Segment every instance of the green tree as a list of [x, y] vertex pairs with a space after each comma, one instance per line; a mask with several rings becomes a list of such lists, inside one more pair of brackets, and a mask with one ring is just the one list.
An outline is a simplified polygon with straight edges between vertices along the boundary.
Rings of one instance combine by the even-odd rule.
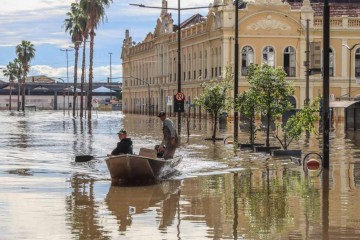
[[98, 27], [99, 23], [105, 21], [105, 8], [110, 6], [113, 0], [80, 0], [80, 6], [88, 16], [88, 20], [87, 24], [89, 29], [90, 41], [90, 54], [89, 59], [90, 57], [89, 72], [89, 82], [88, 105], [88, 118], [91, 119], [92, 99], [92, 94], [93, 72], [93, 63], [94, 47], [95, 29]]
[[206, 82], [202, 83], [201, 85], [203, 89], [203, 93], [194, 101], [197, 106], [201, 106], [205, 108], [206, 112], [210, 114], [213, 126], [213, 130], [212, 139], [215, 140], [216, 136], [217, 124], [219, 116], [222, 112], [229, 110], [232, 100], [229, 96], [229, 93], [232, 88], [233, 75], [230, 68], [227, 68], [225, 78], [219, 81], [217, 80], [213, 80], [208, 83]]
[[14, 82], [21, 74], [21, 64], [20, 62], [17, 58], [12, 61], [14, 62], [9, 62], [5, 69], [3, 71], [3, 75], [9, 77], [9, 84], [10, 88], [9, 99], [9, 109], [11, 112], [12, 108], [12, 89]]
[[260, 128], [256, 126], [255, 121], [256, 113], [260, 112], [259, 103], [257, 102], [258, 100], [256, 95], [255, 92], [250, 89], [250, 90], [244, 92], [240, 94], [239, 95], [234, 101], [235, 106], [235, 110], [241, 112], [242, 116], [246, 118], [248, 120], [249, 128], [249, 141], [252, 146], [255, 142], [256, 132], [260, 130]]
[[304, 108], [299, 111], [294, 115], [289, 118], [285, 124], [278, 122], [276, 124], [275, 138], [279, 141], [283, 149], [286, 150], [293, 140], [299, 140], [302, 134], [307, 131], [318, 135], [315, 126], [315, 122], [319, 120], [318, 117], [319, 117], [317, 113], [319, 108], [319, 99], [315, 99], [314, 101], [304, 106]]
[[66, 14], [67, 18], [64, 20], [65, 32], [69, 32], [71, 39], [74, 44], [75, 53], [74, 76], [74, 81], [73, 110], [73, 117], [75, 117], [76, 104], [77, 94], [77, 73], [78, 63], [79, 49], [80, 45], [83, 41], [83, 36], [84, 25], [86, 30], [87, 19], [86, 15], [78, 3], [72, 3], [71, 6], [70, 11]]
[[29, 41], [23, 40], [20, 44], [16, 46], [16, 51], [17, 57], [21, 63], [22, 69], [22, 74], [21, 72], [22, 79], [20, 85], [22, 98], [21, 103], [22, 101], [22, 110], [24, 113], [25, 109], [25, 80], [30, 69], [30, 65], [29, 64], [31, 60], [35, 57], [35, 51], [34, 45]]
[[270, 125], [272, 121], [274, 121], [285, 112], [292, 108], [289, 98], [291, 96], [294, 94], [294, 88], [289, 81], [285, 80], [286, 73], [281, 67], [275, 68], [266, 64], [260, 65], [251, 65], [249, 68], [249, 72], [248, 79], [250, 86], [250, 91], [253, 91], [256, 97], [256, 102], [258, 102], [260, 107], [261, 115], [266, 118], [266, 146], [269, 146], [270, 129]]

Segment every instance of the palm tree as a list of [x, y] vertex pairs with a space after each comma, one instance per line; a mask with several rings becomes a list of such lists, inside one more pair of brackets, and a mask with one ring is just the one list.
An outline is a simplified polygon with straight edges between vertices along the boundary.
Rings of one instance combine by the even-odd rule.
[[92, 93], [93, 71], [93, 58], [94, 44], [95, 30], [101, 21], [103, 22], [105, 19], [105, 8], [110, 6], [110, 3], [112, 3], [112, 0], [80, 0], [80, 4], [82, 8], [87, 14], [89, 18], [88, 20], [88, 24], [90, 39], [90, 53], [89, 76], [89, 82], [88, 105], [88, 118], [91, 119], [92, 99]]
[[14, 59], [13, 62], [9, 62], [9, 63], [3, 71], [3, 75], [9, 77], [9, 84], [10, 88], [9, 97], [9, 111], [13, 110], [12, 109], [12, 104], [11, 106], [12, 100], [12, 89], [14, 81], [21, 73], [21, 67], [20, 62], [18, 59]]
[[87, 22], [88, 22], [88, 15], [83, 11], [82, 10], [83, 16], [85, 19], [86, 17], [86, 22], [82, 25], [82, 29], [83, 45], [82, 67], [81, 78], [81, 85], [80, 110], [80, 115], [81, 119], [83, 117], [84, 107], [84, 97], [85, 79], [86, 72], [85, 71], [86, 67], [85, 63], [86, 59], [86, 44], [89, 34], [89, 30]]
[[31, 60], [35, 57], [35, 51], [34, 45], [29, 41], [23, 40], [20, 44], [16, 46], [16, 52], [17, 56], [21, 63], [22, 69], [22, 79], [20, 84], [21, 88], [22, 100], [21, 99], [22, 105], [22, 110], [24, 113], [25, 109], [25, 80], [28, 73], [30, 69], [30, 65], [29, 64]]
[[74, 76], [74, 85], [73, 106], [73, 117], [75, 117], [76, 104], [77, 92], [77, 73], [78, 63], [79, 47], [83, 40], [83, 29], [85, 25], [86, 27], [87, 22], [87, 18], [86, 16], [80, 7], [81, 6], [77, 3], [72, 3], [71, 6], [71, 11], [66, 14], [68, 18], [65, 19], [64, 24], [65, 28], [65, 32], [69, 32], [70, 36], [71, 34], [71, 39], [74, 44], [75, 53]]

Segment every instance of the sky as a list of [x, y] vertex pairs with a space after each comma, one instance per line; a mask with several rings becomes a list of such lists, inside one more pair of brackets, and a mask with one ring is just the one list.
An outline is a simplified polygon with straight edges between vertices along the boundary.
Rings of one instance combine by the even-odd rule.
[[[7, 64], [16, 58], [15, 49], [16, 45], [20, 44], [22, 40], [31, 41], [36, 49], [35, 58], [30, 62], [31, 68], [28, 76], [33, 76], [44, 75], [55, 78], [61, 78], [65, 81], [71, 81], [73, 77], [74, 59], [74, 51], [68, 52], [68, 58], [66, 52], [61, 50], [67, 49], [71, 50], [72, 43], [69, 33], [65, 32], [64, 21], [66, 17], [66, 13], [69, 12], [71, 3], [77, 0], [0, 0], [1, 4], [0, 23], [0, 68], [5, 68]], [[161, 7], [163, 0], [113, 0], [113, 2], [106, 11], [106, 21], [100, 24], [96, 32], [94, 54], [94, 82], [101, 82], [106, 81], [110, 74], [110, 57], [111, 59], [112, 78], [121, 77], [122, 73], [121, 62], [121, 49], [126, 29], [129, 29], [130, 35], [135, 42], [139, 42], [143, 41], [149, 32], [154, 32], [157, 20], [160, 15], [161, 9], [140, 8], [128, 4], [143, 4], [149, 6]], [[214, 0], [181, 0], [181, 8], [194, 7], [207, 7]], [[196, 13], [206, 16], [209, 9], [188, 10], [181, 11], [181, 22]], [[168, 7], [173, 8], [178, 8], [178, 0], [168, 0]], [[174, 24], [177, 24], [177, 11], [173, 11], [169, 10], [174, 20]], [[0, 74], [0, 80], [8, 81], [7, 77], [3, 77], [1, 69]], [[112, 81], [117, 81], [122, 82], [120, 78]], [[89, 61], [87, 56], [87, 67]], [[81, 56], [78, 62], [81, 63]]]

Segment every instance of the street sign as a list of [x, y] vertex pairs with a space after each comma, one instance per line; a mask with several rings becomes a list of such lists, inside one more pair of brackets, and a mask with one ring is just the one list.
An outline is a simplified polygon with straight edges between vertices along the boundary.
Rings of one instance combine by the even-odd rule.
[[172, 106], [173, 104], [173, 97], [171, 96], [166, 96], [166, 106]]
[[175, 99], [178, 101], [184, 101], [185, 100], [185, 96], [182, 92], [178, 92], [177, 94], [176, 92]]
[[185, 97], [184, 94], [180, 93], [181, 94], [177, 93], [178, 94], [174, 95], [174, 112], [184, 112], [184, 106], [185, 100], [184, 102]]

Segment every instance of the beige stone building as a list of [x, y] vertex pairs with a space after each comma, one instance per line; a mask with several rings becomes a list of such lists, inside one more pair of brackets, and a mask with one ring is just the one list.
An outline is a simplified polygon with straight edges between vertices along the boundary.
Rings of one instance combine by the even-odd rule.
[[[323, 27], [323, 1], [311, 0], [249, 0], [241, 3], [238, 7], [239, 41], [239, 92], [245, 91], [248, 85], [246, 78], [247, 67], [252, 63], [258, 64], [265, 63], [275, 66], [282, 66], [288, 75], [287, 79], [293, 82], [296, 89], [293, 101], [297, 108], [302, 108], [306, 94], [306, 69], [304, 65], [306, 61], [306, 24], [309, 19], [309, 42], [319, 42], [322, 49]], [[177, 93], [178, 83], [177, 64], [177, 33], [178, 27], [170, 12], [160, 9], [161, 13], [156, 23], [155, 31], [149, 33], [142, 42], [134, 43], [128, 29], [122, 46], [123, 86], [123, 108], [125, 112], [136, 113], [147, 113], [149, 106], [149, 101], [155, 112], [162, 110], [172, 111], [171, 103], [172, 96]], [[181, 91], [186, 95], [186, 100], [192, 102], [202, 91], [200, 84], [211, 79], [221, 80], [225, 73], [226, 66], [234, 66], [235, 8], [231, 0], [215, 0], [210, 3], [207, 15], [203, 16], [196, 14], [181, 23]], [[360, 40], [360, 0], [352, 0], [350, 5], [348, 0], [330, 1], [331, 18], [330, 26], [330, 100], [348, 96], [351, 88], [351, 98], [360, 95], [360, 88], [356, 81], [360, 74]], [[311, 100], [322, 94], [322, 78], [321, 74], [310, 75], [309, 84], [309, 95]], [[167, 1], [162, 0], [163, 7], [167, 7]], [[212, 7], [219, 4], [225, 5], [218, 7]]]

